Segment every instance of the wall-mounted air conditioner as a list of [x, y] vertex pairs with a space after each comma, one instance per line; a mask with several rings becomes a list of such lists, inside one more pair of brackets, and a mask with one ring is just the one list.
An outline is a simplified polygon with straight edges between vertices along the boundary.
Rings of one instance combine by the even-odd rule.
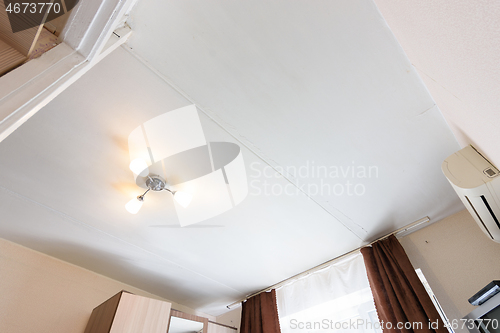
[[452, 155], [445, 160], [442, 165], [442, 170], [466, 207], [484, 233], [493, 240], [500, 243], [500, 171], [494, 166], [476, 150], [472, 146], [468, 146]]

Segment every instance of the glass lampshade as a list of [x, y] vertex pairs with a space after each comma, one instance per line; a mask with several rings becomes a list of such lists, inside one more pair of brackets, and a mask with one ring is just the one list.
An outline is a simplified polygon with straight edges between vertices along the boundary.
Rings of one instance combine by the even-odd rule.
[[130, 213], [132, 214], [136, 214], [139, 211], [143, 204], [143, 201], [139, 200], [138, 198], [134, 198], [128, 202], [125, 206], [126, 210]]

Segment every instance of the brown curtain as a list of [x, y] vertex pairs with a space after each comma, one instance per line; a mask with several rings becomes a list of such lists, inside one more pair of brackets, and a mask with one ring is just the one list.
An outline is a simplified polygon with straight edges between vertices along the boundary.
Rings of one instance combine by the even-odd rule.
[[276, 299], [276, 293], [274, 289], [269, 292], [265, 292], [252, 297], [242, 304], [242, 313], [240, 333], [280, 333], [280, 329], [279, 322]]
[[[413, 332], [448, 333], [437, 311], [408, 258], [403, 248], [395, 236], [391, 235], [389, 238], [376, 242], [372, 246], [361, 249], [365, 264], [370, 285], [374, 298], [376, 308], [380, 322], [384, 324], [383, 328], [384, 333], [403, 332], [408, 333]], [[421, 323], [421, 328], [416, 323]]]

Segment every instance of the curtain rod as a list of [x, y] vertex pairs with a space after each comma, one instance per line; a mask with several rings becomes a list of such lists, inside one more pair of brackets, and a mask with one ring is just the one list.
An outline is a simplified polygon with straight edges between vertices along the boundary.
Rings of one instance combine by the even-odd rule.
[[251, 294], [238, 301], [232, 303], [226, 306], [229, 309], [234, 306], [247, 300], [252, 297], [264, 292], [270, 291], [270, 290], [278, 288], [287, 283], [291, 281], [326, 267], [330, 265], [334, 262], [340, 259], [357, 252], [363, 248], [369, 246], [378, 241], [386, 238], [392, 235], [404, 232], [410, 229], [414, 228], [419, 225], [430, 222], [429, 217], [425, 217], [416, 221], [383, 236], [378, 238], [370, 243], [366, 244], [346, 253], [336, 257], [312, 268], [300, 273], [259, 291]]

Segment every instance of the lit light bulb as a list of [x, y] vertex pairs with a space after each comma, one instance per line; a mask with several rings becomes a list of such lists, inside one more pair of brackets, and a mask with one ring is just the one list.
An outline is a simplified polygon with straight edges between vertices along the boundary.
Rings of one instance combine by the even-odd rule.
[[139, 211], [143, 204], [143, 200], [142, 200], [138, 198], [134, 198], [128, 202], [125, 206], [126, 210], [130, 213], [132, 214], [136, 214]]
[[180, 191], [176, 191], [174, 194], [174, 198], [178, 203], [180, 205], [185, 208], [189, 205], [192, 199], [192, 195], [189, 193]]
[[147, 164], [145, 160], [140, 158], [139, 158], [132, 160], [129, 166], [130, 169], [134, 174], [139, 175], [143, 177], [147, 176], [149, 173], [149, 169]]

